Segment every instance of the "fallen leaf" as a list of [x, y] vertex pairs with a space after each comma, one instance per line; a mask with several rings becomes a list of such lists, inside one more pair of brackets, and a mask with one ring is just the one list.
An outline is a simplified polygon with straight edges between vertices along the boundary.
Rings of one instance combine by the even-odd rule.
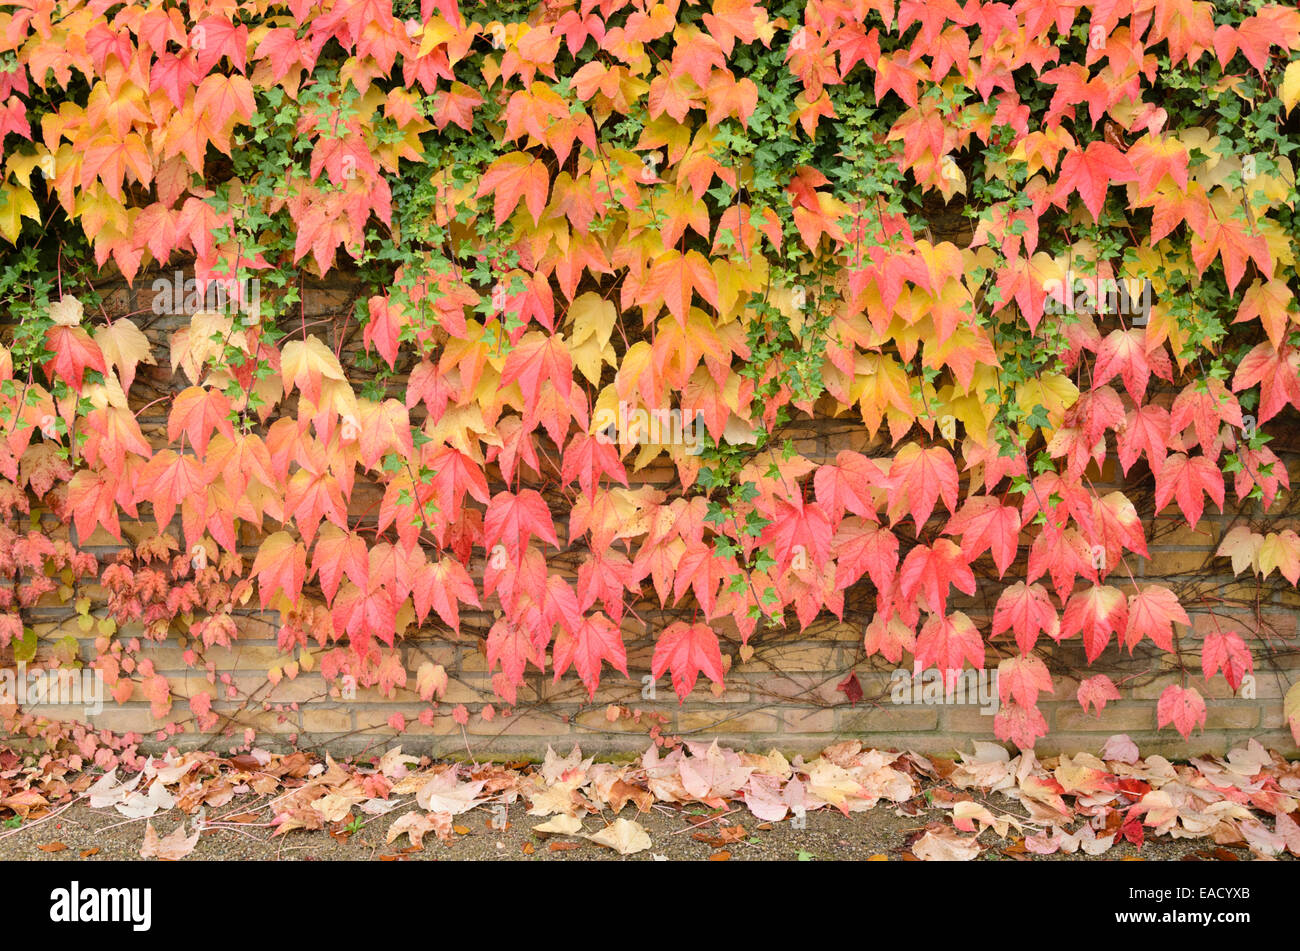
[[580, 834], [583, 830], [582, 821], [576, 817], [560, 814], [545, 822], [533, 827], [534, 832], [546, 835], [567, 835]]
[[651, 840], [644, 828], [635, 821], [620, 818], [593, 835], [585, 835], [584, 838], [613, 849], [621, 855], [633, 854], [651, 848]]
[[417, 794], [417, 803], [421, 808], [431, 812], [445, 812], [454, 816], [468, 811], [486, 800], [475, 798], [484, 786], [484, 781], [459, 782], [454, 767], [436, 774]]
[[141, 858], [155, 857], [164, 860], [180, 860], [192, 852], [196, 845], [200, 836], [200, 830], [197, 829], [187, 838], [183, 822], [165, 837], [159, 837], [151, 822], [147, 822], [142, 846], [140, 852]]
[[436, 833], [441, 840], [450, 836], [450, 816], [446, 813], [429, 813], [411, 812], [403, 815], [393, 822], [387, 833], [386, 842], [390, 844], [404, 833], [408, 834], [412, 846], [422, 849], [424, 836], [430, 832]]
[[936, 828], [932, 827], [912, 846], [912, 852], [919, 859], [925, 861], [971, 861], [980, 854], [981, 848], [975, 837], [964, 837], [945, 827]]

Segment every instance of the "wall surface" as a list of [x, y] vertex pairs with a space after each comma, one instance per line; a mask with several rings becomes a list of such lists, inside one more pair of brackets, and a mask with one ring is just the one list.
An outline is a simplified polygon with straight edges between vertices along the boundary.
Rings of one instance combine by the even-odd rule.
[[[840, 739], [859, 739], [867, 746], [936, 752], [969, 749], [973, 740], [994, 740], [988, 679], [972, 702], [894, 702], [891, 665], [866, 661], [862, 635], [874, 606], [874, 591], [864, 580], [847, 593], [843, 620], [824, 614], [804, 631], [759, 629], [744, 651], [734, 628], [718, 627], [729, 666], [724, 690], [703, 683], [680, 705], [665, 676], [656, 685], [648, 674], [655, 632], [686, 615], [645, 601], [624, 622], [630, 678], [608, 671], [592, 700], [572, 674], [554, 686], [549, 675], [531, 671], [509, 716], [492, 692], [483, 646], [492, 613], [463, 612], [461, 637], [444, 628], [409, 629], [400, 640], [408, 683], [386, 696], [376, 688], [359, 688], [351, 699], [309, 671], [271, 684], [267, 672], [285, 659], [276, 645], [277, 617], [254, 610], [240, 611], [240, 636], [231, 647], [203, 651], [216, 672], [230, 672], [234, 698], [212, 703], [222, 722], [217, 735], [194, 732], [154, 737], [160, 725], [140, 691], [122, 705], [108, 699], [101, 713], [85, 719], [98, 728], [138, 732], [160, 745], [228, 747], [254, 728], [259, 745], [295, 744], [349, 753], [401, 743], [407, 751], [506, 757], [538, 754], [549, 745], [608, 753], [641, 751], [654, 732], [754, 749], [816, 750]], [[1112, 733], [1128, 733], [1144, 752], [1180, 756], [1225, 749], [1252, 736], [1287, 753], [1296, 749], [1282, 714], [1282, 696], [1300, 677], [1296, 627], [1300, 598], [1287, 584], [1233, 576], [1229, 559], [1213, 557], [1222, 536], [1235, 523], [1273, 532], [1295, 525], [1297, 509], [1288, 494], [1265, 516], [1259, 511], [1217, 513], [1212, 507], [1193, 532], [1175, 516], [1152, 517], [1151, 477], [1140, 463], [1125, 479], [1115, 471], [1091, 472], [1098, 491], [1124, 487], [1146, 523], [1152, 559], [1133, 559], [1136, 579], [1159, 579], [1178, 594], [1194, 625], [1178, 630], [1186, 671], [1179, 671], [1171, 654], [1140, 648], [1131, 656], [1112, 644], [1088, 672], [1109, 674], [1124, 694], [1099, 716], [1082, 711], [1071, 681], [1057, 677], [1058, 694], [1039, 702], [1051, 731], [1035, 748], [1042, 754], [1060, 750], [1097, 750]], [[129, 315], [150, 336], [159, 367], [142, 366], [130, 395], [146, 437], [165, 442], [170, 334], [183, 320], [151, 313], [150, 277], [141, 276], [134, 289], [118, 288], [107, 296], [111, 312]], [[805, 418], [784, 431], [801, 454], [820, 464], [844, 449], [884, 453], [889, 446], [870, 442], [858, 419]], [[1199, 641], [1215, 629], [1240, 631], [1256, 659], [1255, 677], [1234, 697], [1220, 675], [1207, 684], [1199, 668]], [[1156, 730], [1156, 699], [1171, 681], [1197, 685], [1208, 701], [1207, 725], [1185, 743], [1172, 729]], [[328, 339], [347, 329], [356, 290], [343, 281], [308, 291], [303, 317], [311, 331]], [[192, 691], [212, 690], [205, 665], [187, 666], [185, 638], [176, 634], [142, 652], [170, 682], [179, 703]], [[951, 600], [985, 631], [1001, 588], [1025, 576], [1024, 546], [1003, 580], [986, 556], [976, 596]], [[422, 724], [419, 715], [430, 707], [415, 692], [415, 671], [426, 661], [444, 665], [450, 681], [438, 713], [463, 703], [471, 714], [463, 728], [444, 714]], [[70, 608], [51, 595], [25, 614], [46, 646], [66, 633], [90, 643]], [[1269, 422], [1270, 445], [1288, 465], [1293, 484], [1300, 479], [1300, 436], [1289, 412]], [[1077, 638], [1054, 646], [1046, 658], [1054, 673], [1085, 666]], [[359, 523], [373, 519], [380, 493], [359, 481], [350, 508]], [[77, 543], [106, 560], [119, 545], [102, 531]], [[643, 481], [673, 481], [676, 471], [666, 466], [634, 474]], [[136, 540], [156, 533], [151, 518], [122, 528]], [[24, 712], [67, 720], [68, 708], [28, 706]], [[68, 537], [68, 528], [46, 514], [42, 523], [53, 536]], [[863, 697], [852, 701], [842, 685], [854, 673]], [[391, 722], [395, 713], [407, 721], [400, 739]], [[350, 333], [344, 352], [360, 346], [359, 333]], [[985, 661], [993, 668], [1002, 654], [991, 648]], [[250, 561], [257, 543], [250, 533], [245, 558]]]

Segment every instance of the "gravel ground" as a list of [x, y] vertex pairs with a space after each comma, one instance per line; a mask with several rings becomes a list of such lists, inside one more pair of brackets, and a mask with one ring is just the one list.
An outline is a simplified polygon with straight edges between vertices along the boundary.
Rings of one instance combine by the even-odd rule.
[[[850, 817], [825, 809], [807, 815], [804, 829], [787, 822], [761, 824], [744, 809], [698, 824], [718, 814], [701, 807], [658, 806], [639, 816], [630, 804], [620, 816], [635, 819], [649, 832], [652, 848], [626, 858], [648, 862], [655, 854], [673, 860], [911, 860], [908, 844], [929, 822], [948, 821], [946, 810], [926, 807], [924, 796], [912, 800], [904, 811], [889, 802]], [[405, 834], [389, 845], [385, 841], [388, 825], [415, 805], [412, 800], [387, 815], [371, 818], [353, 830], [296, 831], [272, 838], [270, 829], [254, 825], [207, 830], [187, 860], [520, 860], [535, 861], [622, 860], [613, 850], [573, 836], [544, 836], [530, 831], [546, 819], [526, 815], [523, 803], [509, 807], [505, 829], [492, 828], [493, 814], [483, 807], [455, 818], [456, 832], [449, 843], [427, 834], [422, 851], [411, 848]], [[94, 810], [81, 803], [44, 822], [36, 822], [0, 837], [0, 860], [83, 861], [138, 859], [146, 821], [125, 820], [113, 810]], [[1141, 850], [1123, 841], [1099, 859], [1190, 860], [1249, 860], [1246, 848], [1219, 848], [1209, 839], [1165, 839], [1148, 840]], [[978, 860], [1093, 861], [1083, 853], [1035, 857], [1019, 851], [1012, 840], [998, 840], [991, 829], [979, 837], [982, 845], [991, 847]], [[234, 801], [209, 820], [243, 814], [255, 822], [265, 822], [266, 812], [257, 812], [259, 800]], [[174, 811], [152, 819], [156, 831], [164, 836], [178, 826], [181, 815]], [[600, 815], [591, 815], [583, 821], [586, 832], [595, 833], [606, 824]], [[998, 797], [990, 803], [1000, 811], [1014, 811], [1015, 803]]]

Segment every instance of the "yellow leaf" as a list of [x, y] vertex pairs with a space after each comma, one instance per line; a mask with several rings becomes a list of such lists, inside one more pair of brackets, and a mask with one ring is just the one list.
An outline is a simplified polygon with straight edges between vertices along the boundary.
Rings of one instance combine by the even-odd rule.
[[345, 377], [337, 356], [317, 336], [309, 336], [306, 341], [292, 341], [284, 346], [281, 357], [282, 375], [286, 383], [295, 385], [311, 399], [316, 399], [319, 394], [322, 378], [343, 382]]
[[1290, 687], [1284, 697], [1284, 715], [1287, 720], [1294, 720], [1300, 718], [1300, 681]]
[[21, 218], [26, 217], [40, 222], [39, 209], [30, 191], [26, 189], [5, 185], [0, 191], [5, 203], [0, 206], [0, 234], [14, 244], [21, 230]]
[[1289, 64], [1285, 72], [1280, 92], [1281, 98], [1285, 108], [1288, 113], [1292, 110], [1300, 99], [1300, 59]]
[[109, 325], [98, 328], [93, 334], [95, 342], [100, 348], [106, 361], [116, 367], [123, 391], [129, 390], [134, 377], [137, 364], [142, 363], [156, 365], [148, 339], [131, 320], [120, 318]]

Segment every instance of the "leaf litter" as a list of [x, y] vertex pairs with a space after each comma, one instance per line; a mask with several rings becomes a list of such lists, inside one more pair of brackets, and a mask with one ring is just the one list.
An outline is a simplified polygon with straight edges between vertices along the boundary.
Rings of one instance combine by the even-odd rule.
[[[1207, 856], [1236, 858], [1233, 847], [1261, 860], [1300, 855], [1300, 766], [1253, 740], [1222, 757], [1202, 756], [1178, 765], [1156, 754], [1143, 759], [1128, 736], [1116, 735], [1095, 755], [1083, 752], [1040, 759], [1031, 750], [1013, 754], [999, 744], [979, 743], [953, 760], [864, 748], [857, 740], [837, 743], [811, 759], [731, 750], [716, 743], [684, 743], [665, 751], [654, 745], [632, 763], [597, 762], [576, 747], [563, 757], [549, 747], [540, 765], [438, 762], [393, 748], [369, 761], [342, 763], [307, 752], [275, 753], [258, 750], [229, 757], [205, 750], [147, 758], [133, 774], [121, 779], [116, 768], [97, 776], [49, 753], [37, 758], [0, 750], [0, 818], [13, 814], [0, 840], [38, 826], [79, 802], [96, 812], [121, 814], [120, 826], [144, 820], [140, 857], [179, 860], [194, 852], [201, 836], [229, 832], [281, 839], [297, 832], [326, 830], [342, 841], [374, 818], [396, 813], [384, 840], [391, 846], [405, 836], [409, 845], [394, 857], [425, 849], [428, 835], [444, 846], [475, 832], [459, 818], [481, 812], [488, 829], [502, 829], [507, 807], [518, 804], [539, 821], [530, 830], [552, 852], [576, 851], [586, 841], [626, 857], [661, 848], [638, 819], [653, 810], [682, 813], [717, 860], [725, 860], [754, 833], [825, 809], [848, 815], [889, 807], [901, 818], [936, 809], [942, 818], [913, 828], [899, 857], [931, 861], [969, 861], [990, 853], [1018, 859], [1059, 854], [1101, 856], [1124, 841], [1139, 849], [1151, 839], [1208, 839]], [[164, 836], [153, 820], [174, 815], [182, 821]], [[254, 801], [231, 806], [237, 795]]]

